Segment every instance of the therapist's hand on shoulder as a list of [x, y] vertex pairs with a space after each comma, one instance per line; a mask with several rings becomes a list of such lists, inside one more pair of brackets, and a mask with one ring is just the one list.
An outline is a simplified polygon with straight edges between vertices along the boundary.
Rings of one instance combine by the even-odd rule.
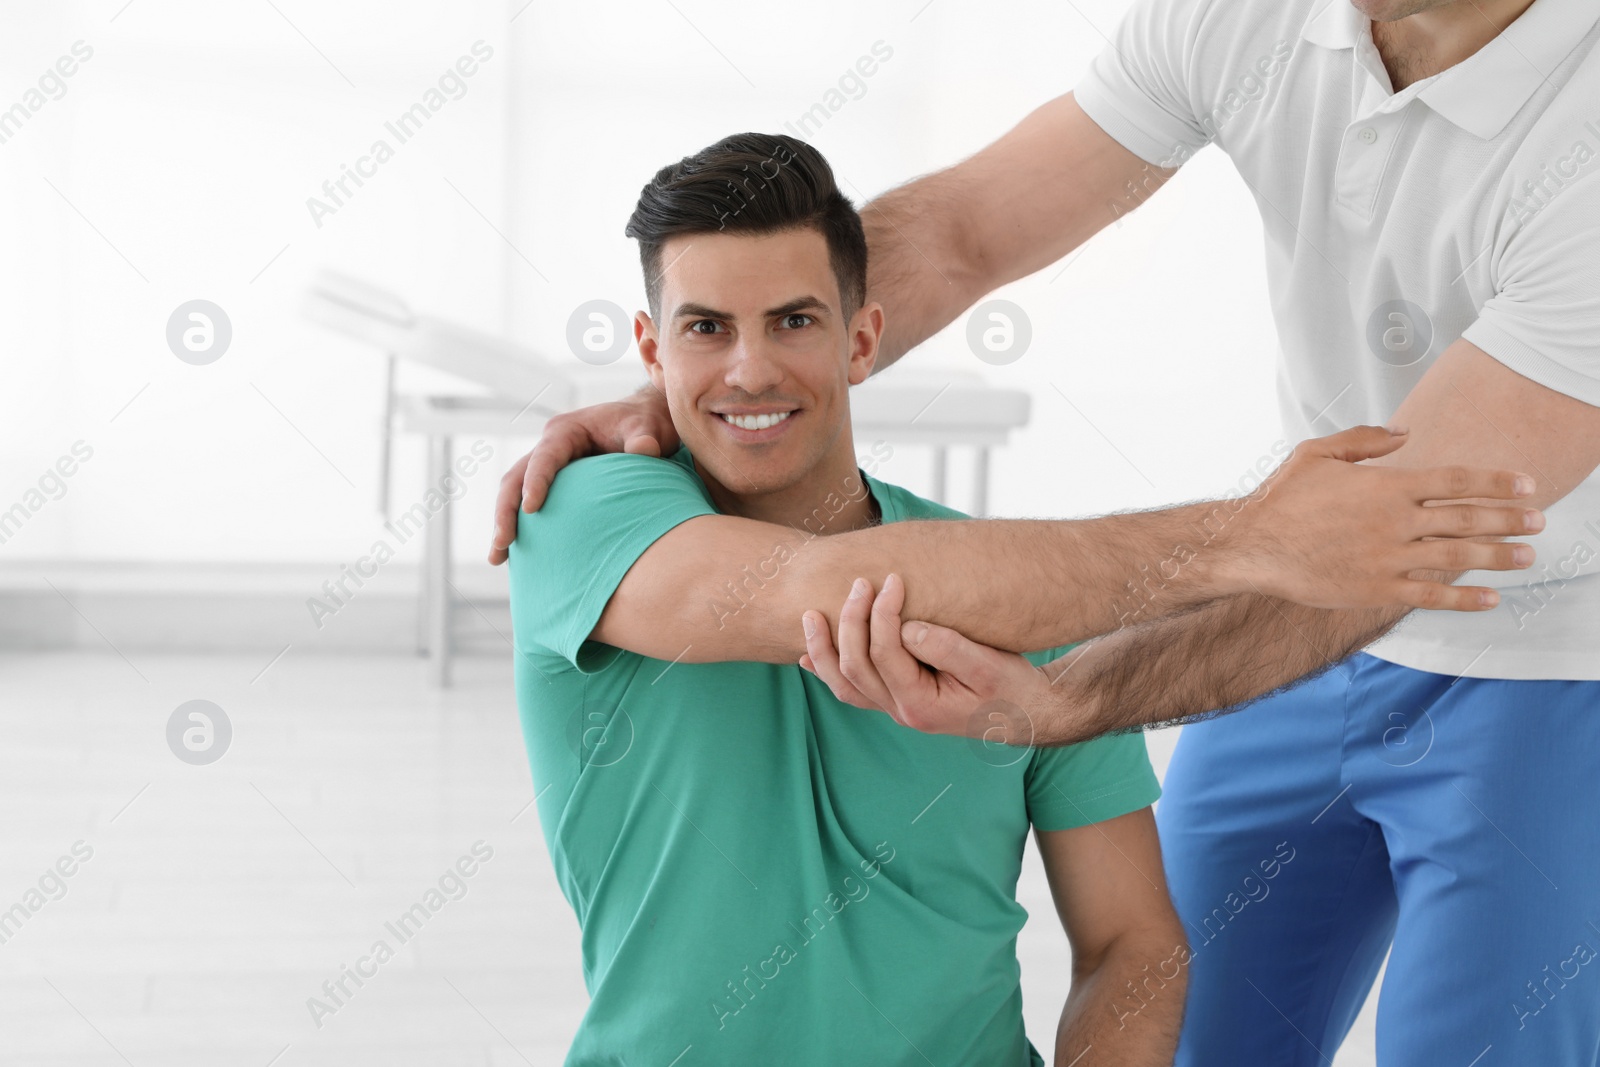
[[[867, 579], [858, 579], [839, 614], [837, 648], [832, 638], [828, 619], [819, 611], [807, 611], [803, 618], [807, 651], [799, 664], [827, 684], [837, 699], [857, 707], [886, 712], [898, 723], [926, 733], [962, 735], [1000, 744], [1031, 745], [1036, 717], [1053, 715], [1052, 700], [1057, 697], [1051, 674], [1019, 655], [974, 642], [954, 630], [920, 621], [901, 622], [905, 584], [892, 572], [876, 594]], [[1057, 678], [1069, 667], [1066, 657], [1049, 665]]]
[[532, 514], [543, 504], [549, 488], [560, 468], [588, 455], [623, 452], [654, 456], [671, 456], [680, 444], [665, 397], [649, 384], [626, 398], [556, 415], [549, 420], [536, 447], [518, 461], [503, 475], [495, 506], [494, 530], [488, 560], [495, 566], [505, 561], [518, 530], [518, 508]]

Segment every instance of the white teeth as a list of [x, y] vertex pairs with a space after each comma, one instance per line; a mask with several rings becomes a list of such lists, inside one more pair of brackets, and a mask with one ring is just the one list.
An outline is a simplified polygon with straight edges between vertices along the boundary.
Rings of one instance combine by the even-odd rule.
[[762, 430], [773, 426], [787, 418], [792, 412], [755, 415], [721, 415], [725, 420], [741, 428], [748, 430]]

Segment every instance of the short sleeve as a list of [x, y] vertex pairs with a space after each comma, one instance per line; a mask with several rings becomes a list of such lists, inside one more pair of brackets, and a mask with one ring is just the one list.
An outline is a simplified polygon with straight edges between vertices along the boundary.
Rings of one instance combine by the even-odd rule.
[[1494, 266], [1494, 294], [1483, 306], [1477, 319], [1463, 332], [1462, 337], [1515, 372], [1556, 391], [1600, 407], [1600, 255], [1596, 252], [1595, 234], [1600, 225], [1600, 182], [1591, 173], [1577, 184], [1561, 190], [1512, 232]]
[[593, 643], [584, 648], [607, 603], [630, 568], [658, 538], [689, 518], [717, 513], [697, 476], [675, 460], [627, 454], [609, 454], [581, 459], [559, 471], [541, 508], [532, 514], [519, 513], [518, 536], [509, 551], [510, 602], [516, 653], [546, 671], [579, 670], [590, 674], [597, 668], [596, 655], [606, 647]]
[[1161, 796], [1160, 786], [1148, 757], [1143, 731], [1104, 736], [1075, 745], [1035, 750], [1026, 778], [1026, 799], [1030, 820], [1037, 829], [1046, 831], [1070, 829], [1094, 824], [1150, 806]]
[[1200, 23], [1214, 0], [1136, 0], [1073, 91], [1076, 102], [1107, 134], [1147, 162], [1160, 167], [1178, 167], [1212, 140], [1194, 102], [1196, 48], [1203, 39]]
[[[1145, 808], [1156, 801], [1162, 793], [1148, 755], [1142, 730], [1128, 733], [1109, 735], [1076, 745], [1035, 749], [1025, 776], [1026, 801], [1031, 823], [1040, 830], [1064, 830], [1092, 824]], [[1070, 652], [1077, 644], [1070, 644], [1023, 655], [1034, 666], [1043, 666]]]

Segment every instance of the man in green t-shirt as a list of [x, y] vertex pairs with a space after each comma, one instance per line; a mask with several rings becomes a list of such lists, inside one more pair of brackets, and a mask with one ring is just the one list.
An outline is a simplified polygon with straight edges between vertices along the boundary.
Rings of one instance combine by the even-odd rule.
[[[660, 171], [643, 192], [627, 233], [639, 239], [650, 312], [635, 317], [635, 337], [654, 386], [666, 397], [681, 444], [671, 456], [600, 454], [563, 469], [539, 512], [523, 515], [510, 553], [517, 695], [543, 829], [558, 879], [582, 926], [583, 972], [591, 998], [567, 1064], [1043, 1064], [1023, 1030], [1016, 936], [1027, 916], [1014, 897], [1027, 833], [1033, 828], [1073, 955], [1073, 983], [1054, 1046], [1063, 1066], [1094, 1047], [1095, 1062], [1170, 1063], [1182, 1010], [1188, 949], [1167, 895], [1150, 806], [1160, 793], [1138, 732], [1048, 748], [1030, 748], [1026, 715], [1013, 706], [978, 709], [993, 732], [982, 740], [924, 734], [846, 705], [802, 667], [801, 612], [873, 585], [852, 576], [898, 573], [913, 617], [944, 623], [1044, 668], [1080, 639], [1116, 627], [1135, 588], [1141, 615], [1163, 615], [1257, 583], [1319, 603], [1390, 595], [1393, 549], [1420, 538], [1417, 528], [1349, 530], [1338, 514], [1349, 506], [1422, 508], [1414, 486], [1368, 480], [1348, 461], [1394, 447], [1380, 429], [1350, 431], [1290, 460], [1273, 491], [1230, 521], [1224, 534], [1159, 585], [1136, 583], [1210, 504], [1082, 522], [977, 522], [871, 476], [880, 456], [855, 456], [847, 389], [868, 377], [884, 327], [881, 306], [865, 302], [866, 248], [859, 219], [818, 152], [792, 137], [746, 134], [731, 137]], [[983, 583], [984, 559], [1026, 528], [1062, 561], [1020, 581]]]

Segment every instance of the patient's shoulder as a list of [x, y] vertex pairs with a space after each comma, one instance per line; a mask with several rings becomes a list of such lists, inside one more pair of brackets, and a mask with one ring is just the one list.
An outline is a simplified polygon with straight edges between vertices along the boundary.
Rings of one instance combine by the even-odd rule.
[[624, 453], [608, 453], [580, 458], [558, 471], [546, 498], [553, 502], [592, 501], [597, 495], [695, 492], [699, 496], [706, 495], [704, 484], [686, 458], [686, 452], [666, 458]]
[[683, 461], [686, 454], [665, 458], [619, 453], [610, 453], [580, 458], [558, 471], [542, 505], [537, 512], [518, 514], [518, 542], [537, 540], [546, 543], [596, 543], [636, 528], [645, 517], [667, 514], [694, 515], [716, 511], [707, 489], [691, 465]]

